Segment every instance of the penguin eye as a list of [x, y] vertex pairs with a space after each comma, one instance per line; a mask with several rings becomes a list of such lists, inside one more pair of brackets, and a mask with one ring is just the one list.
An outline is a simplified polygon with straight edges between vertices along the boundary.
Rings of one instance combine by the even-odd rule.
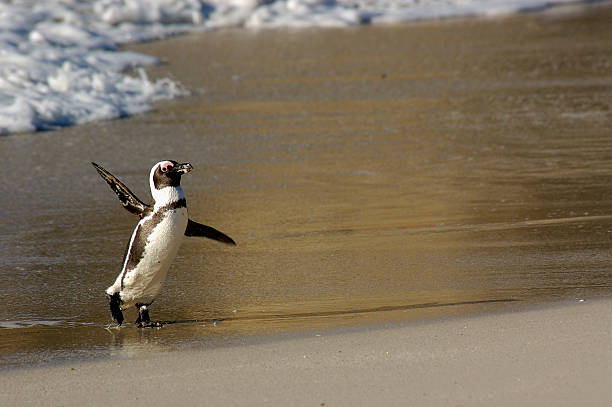
[[173, 165], [169, 163], [167, 163], [165, 164], [160, 166], [160, 169], [162, 173], [166, 173], [173, 168]]

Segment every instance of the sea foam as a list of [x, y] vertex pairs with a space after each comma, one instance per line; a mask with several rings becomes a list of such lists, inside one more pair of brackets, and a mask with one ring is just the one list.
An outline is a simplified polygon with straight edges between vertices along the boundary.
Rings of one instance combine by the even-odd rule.
[[510, 13], [576, 1], [572, 0], [213, 0], [197, 0], [16, 0], [0, 3], [0, 134], [51, 129], [90, 121], [121, 117], [149, 110], [152, 102], [159, 99], [177, 97], [188, 92], [171, 79], [149, 80], [143, 70], [130, 68], [158, 63], [157, 58], [118, 50], [119, 45], [129, 42], [152, 40], [189, 31], [232, 27], [255, 28], [278, 27], [342, 27], [361, 24], [388, 24], [420, 19], [444, 18], [456, 16]]

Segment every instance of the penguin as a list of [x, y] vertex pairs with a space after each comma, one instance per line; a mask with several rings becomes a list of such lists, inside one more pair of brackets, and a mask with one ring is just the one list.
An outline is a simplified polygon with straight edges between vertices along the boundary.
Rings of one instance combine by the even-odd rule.
[[114, 283], [106, 291], [112, 318], [120, 328], [124, 319], [122, 311], [134, 306], [138, 309], [138, 317], [135, 323], [138, 327], [153, 326], [149, 314], [149, 307], [160, 292], [171, 264], [180, 246], [183, 236], [197, 236], [209, 238], [226, 244], [235, 245], [235, 241], [225, 234], [209, 226], [203, 225], [189, 219], [184, 191], [180, 184], [181, 176], [191, 171], [193, 167], [190, 163], [181, 163], [171, 160], [165, 160], [155, 164], [150, 171], [149, 180], [151, 194], [154, 202], [150, 205], [143, 202], [112, 174], [96, 163], [92, 162], [93, 166], [116, 194], [126, 210], [139, 216], [140, 220], [134, 229], [125, 251], [122, 263], [122, 268]]

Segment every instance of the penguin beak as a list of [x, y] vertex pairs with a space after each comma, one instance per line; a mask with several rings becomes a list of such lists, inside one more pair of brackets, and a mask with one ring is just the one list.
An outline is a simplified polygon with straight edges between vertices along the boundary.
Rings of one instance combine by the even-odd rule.
[[193, 166], [189, 163], [181, 163], [183, 164], [178, 164], [173, 167], [172, 172], [182, 174], [180, 175], [185, 174], [189, 172], [193, 169]]

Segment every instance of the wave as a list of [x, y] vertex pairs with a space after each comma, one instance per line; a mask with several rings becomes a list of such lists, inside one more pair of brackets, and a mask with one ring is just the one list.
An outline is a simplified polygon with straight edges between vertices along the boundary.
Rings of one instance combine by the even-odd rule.
[[576, 1], [568, 0], [261, 0], [48, 0], [43, 2], [32, 0], [15, 0], [0, 3], [0, 134], [45, 130], [97, 120], [111, 119], [148, 111], [153, 101], [181, 96], [189, 93], [172, 79], [149, 80], [143, 70], [135, 67], [159, 63], [156, 58], [136, 53], [117, 50], [119, 45], [130, 42], [153, 40], [191, 31], [236, 27], [247, 28], [290, 27], [343, 27], [364, 24], [389, 24], [415, 20], [471, 15], [488, 15], [529, 10]]

